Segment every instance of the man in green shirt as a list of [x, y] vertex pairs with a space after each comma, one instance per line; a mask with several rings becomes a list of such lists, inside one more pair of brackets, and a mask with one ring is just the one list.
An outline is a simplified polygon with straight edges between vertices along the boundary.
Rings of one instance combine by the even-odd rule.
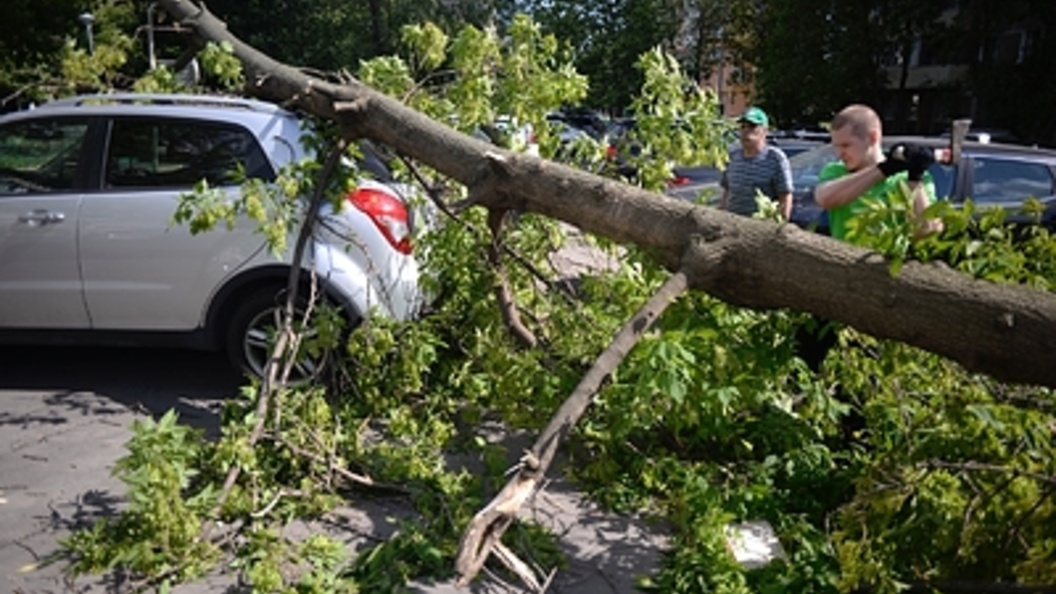
[[[830, 233], [835, 238], [846, 241], [849, 221], [866, 208], [869, 200], [887, 201], [892, 192], [901, 192], [904, 185], [908, 189], [917, 225], [916, 232], [917, 237], [942, 230], [941, 219], [922, 219], [921, 214], [935, 199], [935, 186], [926, 169], [935, 161], [934, 151], [928, 147], [906, 144], [894, 145], [886, 156], [882, 149], [882, 127], [880, 118], [872, 108], [855, 103], [841, 110], [832, 121], [831, 132], [832, 143], [839, 161], [826, 164], [819, 173], [820, 184], [814, 190], [816, 203], [828, 212]], [[796, 331], [797, 353], [812, 371], [818, 372], [824, 359], [837, 340], [833, 325], [815, 317], [812, 324], [802, 326]]]
[[[927, 147], [905, 144], [895, 145], [886, 156], [881, 148], [882, 128], [880, 118], [872, 108], [856, 103], [841, 110], [832, 121], [832, 143], [840, 160], [826, 165], [819, 174], [820, 183], [815, 189], [815, 198], [818, 205], [828, 211], [831, 236], [846, 240], [848, 221], [865, 208], [867, 199], [887, 200], [890, 193], [900, 191], [903, 182], [909, 188], [914, 214], [918, 217], [935, 199], [935, 188], [927, 169], [935, 160], [934, 151]], [[936, 219], [919, 219], [917, 237], [942, 230], [941, 221]]]

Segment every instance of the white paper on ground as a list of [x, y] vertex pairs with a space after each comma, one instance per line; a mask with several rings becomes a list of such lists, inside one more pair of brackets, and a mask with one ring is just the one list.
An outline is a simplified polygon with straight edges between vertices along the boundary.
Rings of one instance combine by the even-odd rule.
[[737, 562], [747, 569], [752, 569], [765, 566], [776, 559], [787, 559], [785, 552], [772, 526], [767, 521], [757, 520], [725, 525], [725, 534], [727, 545], [733, 554]]

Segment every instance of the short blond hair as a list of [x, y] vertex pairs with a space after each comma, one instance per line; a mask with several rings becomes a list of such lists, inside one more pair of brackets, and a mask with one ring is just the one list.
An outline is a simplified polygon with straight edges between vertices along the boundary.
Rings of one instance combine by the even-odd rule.
[[841, 110], [834, 118], [832, 122], [832, 129], [837, 130], [850, 125], [853, 136], [863, 139], [868, 139], [870, 131], [876, 130], [878, 135], [882, 134], [882, 124], [877, 112], [865, 104], [852, 104]]

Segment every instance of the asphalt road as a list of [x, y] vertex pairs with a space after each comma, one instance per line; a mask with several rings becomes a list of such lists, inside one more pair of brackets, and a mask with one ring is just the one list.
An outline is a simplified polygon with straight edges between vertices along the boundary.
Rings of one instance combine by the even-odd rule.
[[[216, 427], [216, 415], [225, 397], [236, 394], [241, 379], [228, 368], [222, 356], [182, 351], [133, 349], [0, 347], [0, 592], [19, 594], [67, 593], [94, 594], [119, 591], [106, 577], [83, 577], [71, 582], [63, 577], [61, 564], [43, 565], [42, 561], [58, 550], [58, 541], [76, 528], [86, 526], [120, 508], [125, 487], [110, 475], [114, 462], [124, 454], [133, 421], [176, 409], [183, 421], [211, 433]], [[529, 504], [526, 513], [558, 535], [570, 565], [558, 574], [548, 592], [575, 592], [579, 594], [631, 594], [636, 577], [655, 569], [666, 541], [663, 533], [636, 519], [614, 516], [600, 511], [559, 478]], [[383, 500], [351, 501], [327, 523], [297, 527], [305, 533], [327, 531], [355, 549], [392, 533], [392, 519], [412, 512], [398, 502]], [[448, 584], [411, 584], [411, 591], [417, 594], [520, 592], [494, 580], [486, 580], [462, 591]], [[236, 589], [231, 575], [219, 575], [174, 589], [174, 594], [232, 594], [249, 590]]]
[[62, 592], [105, 592], [103, 580], [81, 580], [69, 584], [62, 577], [61, 565], [37, 566], [57, 549], [57, 541], [75, 527], [87, 525], [120, 506], [123, 485], [109, 475], [114, 462], [125, 453], [124, 445], [131, 436], [131, 422], [175, 408], [184, 422], [210, 430], [216, 427], [216, 415], [223, 397], [236, 393], [240, 378], [229, 369], [223, 357], [194, 352], [139, 349], [0, 347], [0, 576], [0, 591], [20, 594]]

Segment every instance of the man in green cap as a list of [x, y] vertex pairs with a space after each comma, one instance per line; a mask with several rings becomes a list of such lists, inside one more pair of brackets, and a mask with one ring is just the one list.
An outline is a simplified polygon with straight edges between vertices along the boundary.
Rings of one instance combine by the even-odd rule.
[[720, 182], [723, 191], [719, 208], [750, 217], [757, 212], [756, 196], [759, 192], [778, 203], [779, 212], [786, 222], [791, 215], [793, 182], [788, 158], [780, 149], [768, 145], [767, 138], [769, 119], [766, 113], [758, 107], [750, 107], [738, 118], [740, 147], [731, 151], [729, 162]]

